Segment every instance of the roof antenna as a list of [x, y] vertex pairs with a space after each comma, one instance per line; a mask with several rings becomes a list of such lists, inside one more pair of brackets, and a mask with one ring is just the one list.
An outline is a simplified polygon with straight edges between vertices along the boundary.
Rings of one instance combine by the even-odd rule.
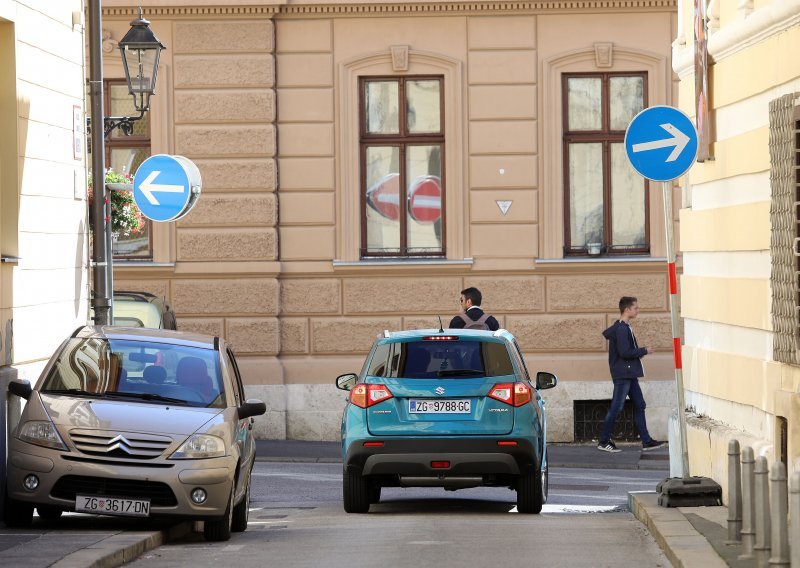
[[444, 331], [442, 323], [441, 316], [439, 316], [441, 315], [437, 316], [439, 320], [440, 326], [439, 333], [443, 333]]

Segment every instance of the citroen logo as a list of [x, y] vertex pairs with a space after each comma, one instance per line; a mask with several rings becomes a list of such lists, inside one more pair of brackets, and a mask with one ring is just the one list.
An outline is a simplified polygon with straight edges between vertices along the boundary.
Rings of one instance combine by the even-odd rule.
[[438, 395], [443, 395], [445, 394], [445, 390], [444, 387], [440, 386], [435, 389], [435, 393]]
[[111, 452], [117, 449], [124, 451], [126, 453], [131, 454], [130, 442], [122, 435], [119, 435], [109, 441], [108, 446], [106, 452]]

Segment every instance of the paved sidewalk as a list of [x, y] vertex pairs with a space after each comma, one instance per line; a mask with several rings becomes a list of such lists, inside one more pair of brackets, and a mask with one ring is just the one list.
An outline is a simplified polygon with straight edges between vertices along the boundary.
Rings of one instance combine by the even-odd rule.
[[[57, 523], [37, 523], [33, 529], [8, 529], [0, 524], [0, 565], [33, 568], [56, 566], [60, 568], [115, 568], [151, 549], [192, 530], [192, 523], [165, 524], [152, 530], [142, 531], [114, 529], [114, 519], [110, 518], [97, 526], [87, 522], [86, 531], [60, 531]], [[751, 565], [737, 561], [735, 550], [729, 550], [727, 563], [714, 549], [720, 547], [720, 531], [724, 529], [727, 512], [726, 507], [662, 508], [658, 506], [656, 493], [636, 493], [629, 496], [630, 511], [648, 528], [676, 568], [712, 568], [729, 566], [745, 568]], [[669, 456], [667, 448], [643, 453], [639, 444], [619, 444], [622, 452], [613, 454], [597, 450], [595, 444], [550, 444], [550, 468], [642, 469], [663, 471], [665, 478], [669, 476]], [[341, 450], [339, 442], [324, 442], [280, 440], [257, 440], [258, 461], [280, 461], [341, 463]]]

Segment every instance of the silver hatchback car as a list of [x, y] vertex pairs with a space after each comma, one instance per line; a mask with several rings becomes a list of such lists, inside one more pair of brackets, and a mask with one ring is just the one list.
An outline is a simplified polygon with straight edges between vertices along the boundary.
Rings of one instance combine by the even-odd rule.
[[252, 466], [256, 455], [252, 430], [253, 417], [266, 412], [263, 401], [245, 398], [242, 382], [234, 355], [222, 339], [174, 331], [104, 326], [79, 328], [54, 354], [34, 387], [26, 381], [10, 383], [9, 391], [28, 400], [9, 442], [5, 523], [12, 527], [30, 526], [34, 507], [42, 518], [55, 519], [64, 511], [137, 517], [173, 517], [204, 521], [204, 538], [214, 541], [229, 540], [231, 532], [247, 529]]

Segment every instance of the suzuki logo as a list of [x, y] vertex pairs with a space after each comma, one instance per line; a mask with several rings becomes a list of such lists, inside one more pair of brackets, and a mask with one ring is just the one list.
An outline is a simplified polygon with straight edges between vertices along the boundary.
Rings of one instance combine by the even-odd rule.
[[444, 387], [440, 386], [435, 389], [435, 393], [438, 395], [443, 395], [445, 394], [445, 390]]

